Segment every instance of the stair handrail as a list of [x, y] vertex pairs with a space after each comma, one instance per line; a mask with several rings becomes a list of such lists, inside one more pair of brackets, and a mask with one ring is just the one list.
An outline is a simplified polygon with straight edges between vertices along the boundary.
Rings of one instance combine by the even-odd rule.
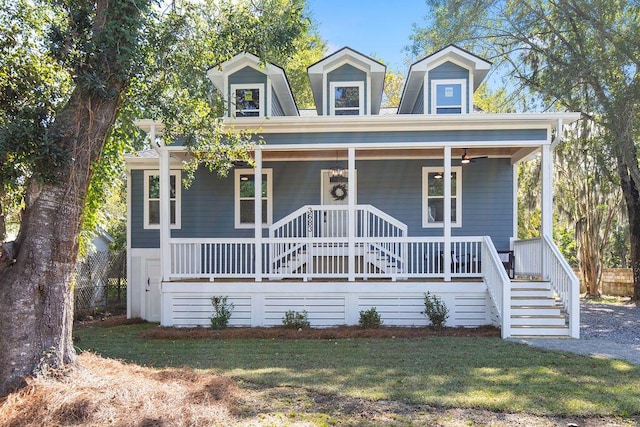
[[508, 338], [511, 334], [511, 281], [508, 276], [490, 236], [484, 236], [483, 240], [482, 261], [482, 270], [489, 294], [493, 302], [499, 318], [502, 338]]
[[393, 217], [387, 213], [372, 205], [367, 204], [365, 205], [357, 205], [356, 209], [361, 210], [365, 212], [369, 212], [374, 215], [379, 217], [385, 221], [399, 229], [401, 233], [401, 237], [406, 237], [408, 230], [408, 226], [401, 221]]
[[[319, 209], [323, 207], [322, 205], [304, 205], [272, 224], [269, 228], [269, 235], [271, 238], [276, 237], [275, 234], [278, 229], [291, 222], [295, 219], [306, 215], [310, 209], [313, 210]], [[289, 237], [306, 237], [304, 236], [286, 236]]]
[[570, 337], [579, 338], [580, 330], [579, 312], [580, 284], [579, 280], [570, 266], [558, 248], [548, 235], [543, 237], [543, 252], [544, 260], [552, 288], [562, 302], [569, 318]]

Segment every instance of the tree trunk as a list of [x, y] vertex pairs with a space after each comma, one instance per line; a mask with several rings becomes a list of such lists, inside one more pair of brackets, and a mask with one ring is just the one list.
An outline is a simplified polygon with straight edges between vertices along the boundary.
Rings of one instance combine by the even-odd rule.
[[632, 301], [640, 302], [640, 194], [638, 186], [632, 175], [631, 168], [638, 169], [637, 154], [631, 133], [627, 131], [623, 133], [616, 151], [617, 163], [617, 170], [628, 216], [629, 226], [630, 252], [630, 262], [632, 270], [634, 283]]
[[[73, 305], [72, 280], [78, 249], [78, 238], [85, 200], [91, 177], [93, 163], [100, 158], [107, 136], [115, 121], [122, 94], [132, 76], [142, 21], [150, 2], [146, 0], [94, 0], [76, 5], [80, 10], [71, 10], [68, 16], [70, 24], [90, 33], [88, 38], [80, 43], [84, 56], [71, 72], [75, 79], [75, 87], [68, 102], [58, 114], [48, 132], [54, 143], [67, 152], [69, 162], [52, 170], [53, 181], [44, 184], [32, 182], [27, 189], [20, 231], [12, 252], [12, 259], [0, 257], [0, 379], [0, 397], [23, 383], [24, 377], [49, 368], [63, 368], [75, 359], [72, 338]], [[84, 13], [93, 14], [89, 20], [72, 21]]]
[[58, 171], [56, 182], [44, 184], [31, 183], [27, 191], [25, 209], [18, 238], [15, 244], [15, 261], [0, 265], [0, 381], [0, 397], [23, 384], [23, 377], [52, 368], [59, 369], [75, 360], [72, 338], [73, 306], [72, 280], [78, 249], [78, 238], [85, 198], [91, 177], [91, 164], [99, 157], [109, 130], [115, 121], [119, 98], [104, 100], [93, 96], [77, 87], [68, 104], [58, 116], [52, 130], [59, 138], [58, 143], [70, 149], [70, 164]]

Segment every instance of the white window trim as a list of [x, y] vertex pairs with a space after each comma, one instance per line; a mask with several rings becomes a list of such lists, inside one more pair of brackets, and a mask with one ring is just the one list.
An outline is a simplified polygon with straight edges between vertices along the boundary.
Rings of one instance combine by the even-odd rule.
[[[467, 83], [465, 79], [435, 79], [431, 81], [431, 114], [437, 114], [437, 86], [442, 85], [454, 85], [461, 84], [461, 105], [458, 106], [462, 109], [460, 114], [467, 114], [467, 101], [468, 95], [466, 87]], [[458, 104], [454, 106], [443, 106], [443, 108], [457, 108]]]
[[[266, 93], [264, 84], [231, 84], [230, 87], [230, 97], [229, 95], [230, 105], [229, 111], [231, 117], [245, 118], [242, 116], [236, 116], [237, 111], [235, 101], [236, 90], [249, 89], [258, 89], [260, 102], [259, 101], [258, 117], [265, 117], [265, 105], [267, 101]], [[249, 111], [255, 111], [253, 110], [246, 110]]]
[[[329, 87], [330, 85], [330, 102], [329, 107], [330, 111], [330, 115], [335, 116], [335, 100], [335, 89], [338, 87], [358, 87], [359, 93], [359, 98], [358, 115], [364, 115], [365, 110], [364, 101], [364, 82], [360, 81], [331, 81]], [[347, 108], [339, 108], [340, 111], [352, 110], [356, 111], [354, 107]]]
[[[255, 223], [240, 223], [240, 179], [241, 175], [255, 175], [255, 169], [235, 169], [234, 186], [234, 206], [235, 228], [238, 229], [250, 229], [255, 228]], [[272, 169], [268, 168], [262, 169], [262, 174], [267, 176], [267, 223], [262, 223], [262, 228], [267, 228], [272, 224], [273, 216], [273, 190]]]
[[[144, 214], [144, 229], [160, 229], [160, 224], [149, 224], [149, 178], [151, 176], [160, 176], [160, 172], [156, 170], [144, 170], [144, 204], [143, 208]], [[176, 223], [169, 225], [171, 229], [181, 229], [181, 189], [182, 185], [181, 178], [181, 170], [170, 170], [170, 176], [175, 176], [176, 184], [176, 193], [175, 202], [176, 208], [175, 215]]]
[[[444, 168], [442, 165], [437, 167], [422, 167], [422, 224], [423, 228], [444, 228], [444, 222], [428, 222], [428, 174], [435, 172], [443, 172]], [[451, 222], [451, 226], [457, 228], [462, 227], [462, 166], [451, 166], [451, 172], [457, 174], [456, 187], [451, 189], [452, 198], [456, 198], [456, 220]]]

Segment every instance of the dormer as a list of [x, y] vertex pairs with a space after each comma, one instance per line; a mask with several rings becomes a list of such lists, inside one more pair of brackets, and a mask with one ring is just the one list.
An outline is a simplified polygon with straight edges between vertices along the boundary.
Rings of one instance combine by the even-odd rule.
[[381, 63], [350, 48], [345, 47], [314, 64], [309, 66], [307, 70], [318, 115], [330, 116], [347, 115], [375, 115], [379, 114], [382, 97], [386, 66]]
[[398, 114], [467, 114], [473, 112], [473, 94], [486, 76], [490, 68], [491, 63], [456, 46], [451, 45], [411, 65], [404, 88]]
[[283, 69], [273, 64], [267, 63], [262, 63], [258, 57], [249, 53], [241, 53], [227, 61], [211, 68], [207, 72], [207, 76], [222, 95], [225, 102], [226, 117], [235, 117], [298, 116], [299, 114], [287, 79]]

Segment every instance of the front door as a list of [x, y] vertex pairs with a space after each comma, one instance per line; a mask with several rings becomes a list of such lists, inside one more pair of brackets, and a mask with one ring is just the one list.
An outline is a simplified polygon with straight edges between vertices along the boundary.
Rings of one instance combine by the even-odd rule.
[[160, 322], [161, 295], [160, 286], [160, 261], [156, 259], [154, 260], [147, 260], [145, 264], [145, 275], [146, 279], [145, 290], [145, 320], [152, 322]]
[[[322, 192], [321, 201], [322, 205], [331, 206], [341, 205], [346, 206], [348, 203], [348, 193], [349, 189], [348, 182], [348, 174], [345, 170], [343, 177], [332, 177], [330, 171], [322, 170]], [[347, 237], [348, 213], [346, 209], [342, 210], [328, 210], [323, 213], [323, 218], [322, 237]]]

